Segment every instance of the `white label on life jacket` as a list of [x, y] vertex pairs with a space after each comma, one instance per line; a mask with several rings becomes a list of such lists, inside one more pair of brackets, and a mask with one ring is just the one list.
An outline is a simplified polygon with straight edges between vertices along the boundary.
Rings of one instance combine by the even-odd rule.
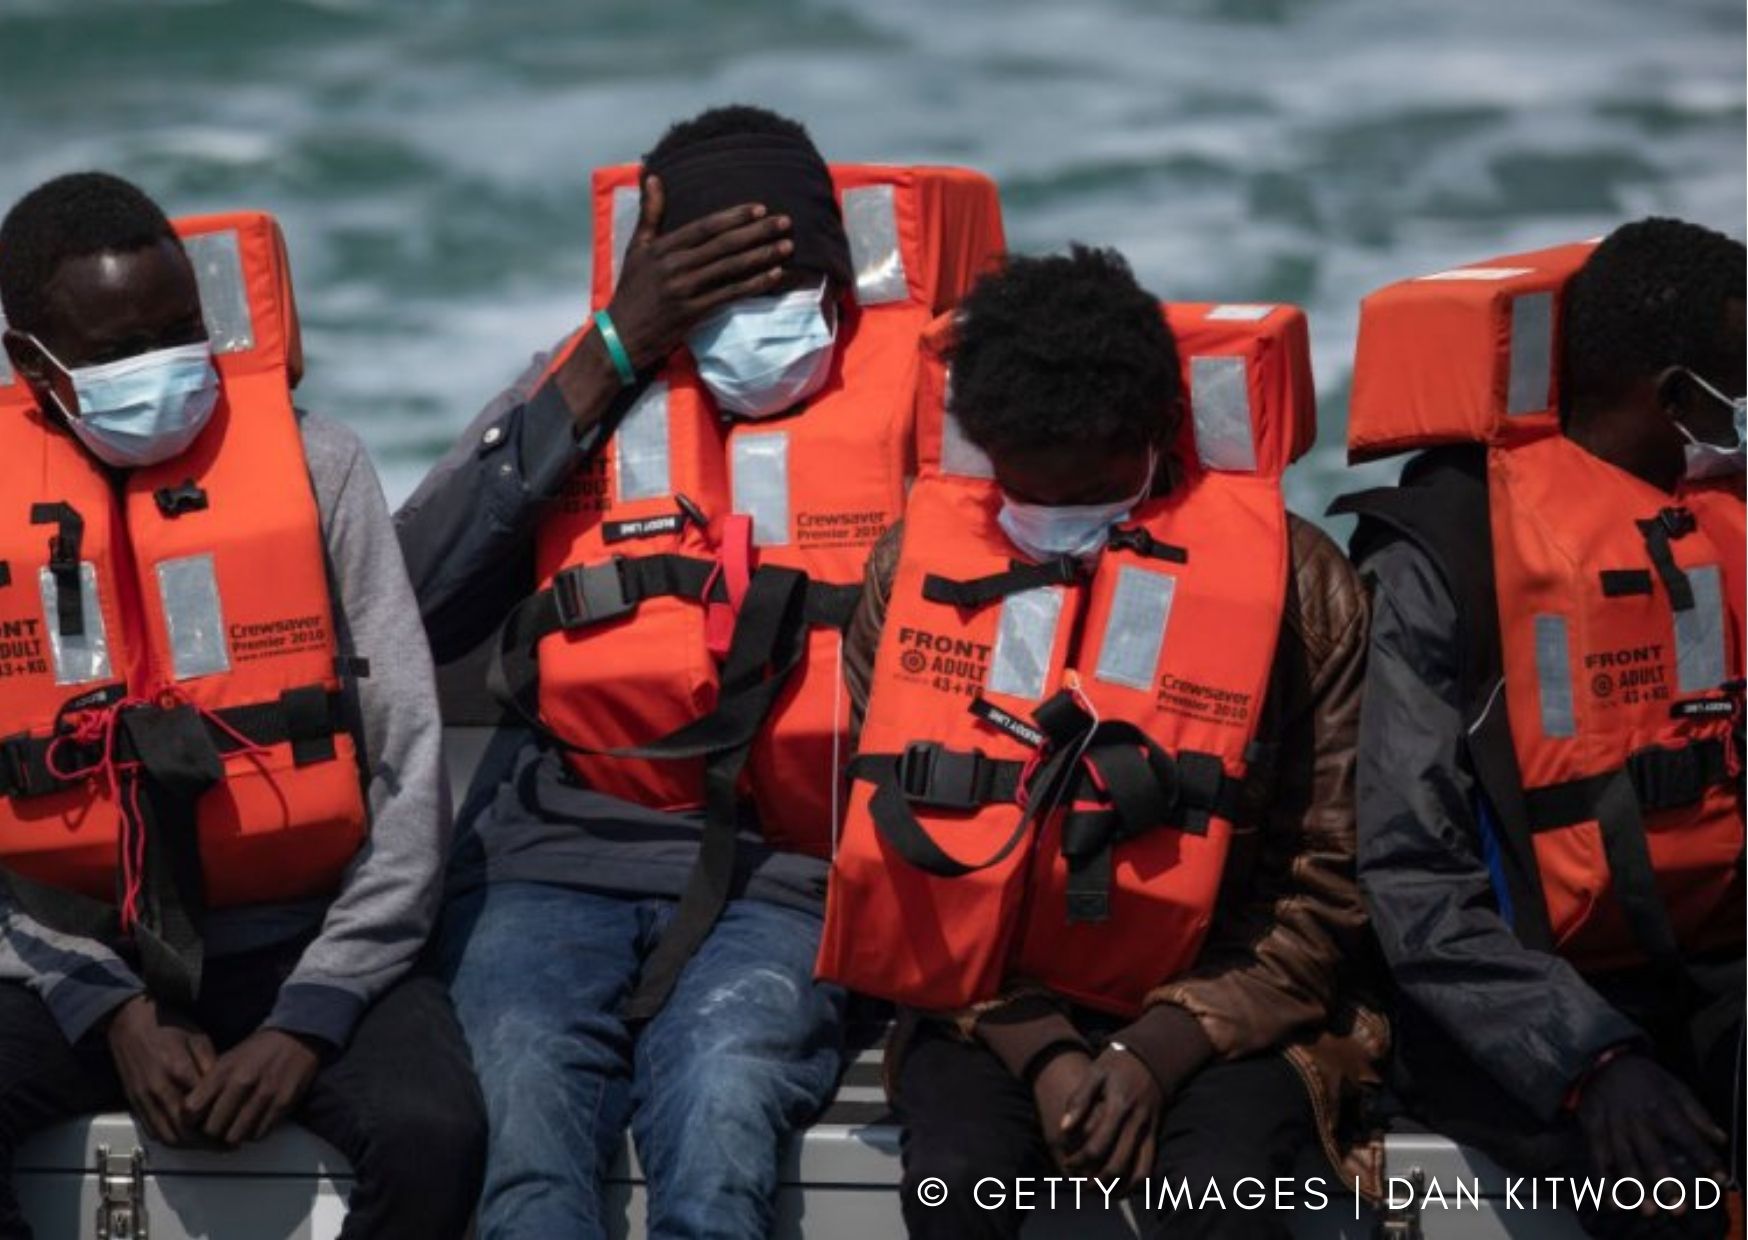
[[789, 505], [788, 432], [752, 433], [741, 432], [733, 437], [731, 445], [731, 479], [733, 512], [753, 518], [753, 543], [759, 546], [787, 546], [790, 541]]
[[1539, 614], [1533, 617], [1534, 643], [1542, 730], [1546, 737], [1558, 739], [1570, 738], [1576, 735], [1567, 619], [1559, 614]]
[[214, 560], [210, 552], [158, 562], [155, 568], [162, 609], [168, 633], [174, 680], [180, 681], [227, 672], [231, 665]]
[[234, 228], [223, 231], [193, 235], [184, 239], [183, 245], [194, 270], [204, 319], [213, 353], [219, 355], [248, 351], [256, 345], [252, 316], [244, 279], [238, 233]]
[[1674, 613], [1679, 692], [1686, 694], [1715, 690], [1726, 681], [1725, 656], [1724, 608], [1719, 567], [1714, 564], [1688, 568], [1687, 574], [1693, 596], [1694, 608]]
[[1206, 321], [1261, 321], [1277, 308], [1274, 304], [1234, 304], [1217, 305], [1210, 309], [1205, 316]]
[[1508, 381], [1507, 414], [1512, 416], [1544, 412], [1552, 403], [1553, 365], [1553, 293], [1544, 291], [1520, 295], [1512, 299]]
[[1094, 674], [1098, 680], [1144, 692], [1152, 689], [1175, 594], [1176, 579], [1168, 574], [1154, 572], [1131, 565], [1121, 566]]
[[79, 572], [83, 634], [75, 636], [61, 635], [58, 621], [58, 588], [53, 572], [45, 566], [40, 573], [40, 591], [44, 610], [45, 628], [49, 635], [57, 685], [76, 685], [112, 678], [112, 673], [94, 563], [82, 561]]
[[886, 184], [857, 187], [846, 190], [842, 197], [842, 215], [856, 282], [857, 301], [864, 307], [909, 300], [909, 289], [896, 218], [894, 185]]
[[1047, 586], [1034, 588], [1010, 595], [1004, 600], [986, 685], [986, 690], [1036, 701], [1044, 696], [1064, 600], [1060, 588]]
[[1414, 278], [1417, 282], [1440, 281], [1499, 281], [1531, 274], [1533, 269], [1527, 268], [1483, 267], [1471, 267], [1446, 270]]
[[644, 389], [624, 416], [613, 437], [614, 450], [616, 501], [622, 503], [671, 494], [669, 406], [669, 388], [665, 381], [657, 380]]
[[1234, 356], [1196, 356], [1191, 358], [1191, 406], [1198, 457], [1206, 468], [1229, 472], [1254, 472], [1256, 465], [1246, 359]]

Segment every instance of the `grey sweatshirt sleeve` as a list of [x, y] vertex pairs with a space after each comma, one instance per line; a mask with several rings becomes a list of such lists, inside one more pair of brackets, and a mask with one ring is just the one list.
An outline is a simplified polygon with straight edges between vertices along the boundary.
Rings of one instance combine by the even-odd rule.
[[442, 772], [441, 725], [428, 647], [380, 484], [357, 436], [334, 422], [306, 415], [303, 421], [305, 448], [327, 548], [343, 651], [365, 660], [369, 672], [357, 682], [370, 830], [366, 842], [345, 873], [339, 893], [327, 909], [320, 930], [283, 986], [265, 1025], [343, 1045], [366, 1006], [409, 970], [424, 946], [440, 902], [442, 869], [450, 846], [451, 819], [447, 785]]
[[76, 1042], [120, 1003], [143, 990], [143, 983], [121, 958], [96, 941], [68, 936], [50, 930], [27, 916], [0, 889], [0, 981], [24, 984], [42, 999], [68, 1042]]
[[1544, 1118], [1557, 1113], [1572, 1084], [1605, 1048], [1641, 1037], [1636, 1026], [1604, 1000], [1562, 957], [1525, 947], [1500, 912], [1476, 814], [1477, 790], [1462, 756], [1465, 721], [1458, 707], [1455, 602], [1428, 560], [1409, 544], [1396, 541], [1369, 558], [1364, 567], [1375, 588], [1368, 670], [1361, 711], [1357, 761], [1358, 871], [1377, 937], [1403, 995], [1435, 1020], [1472, 1060]]

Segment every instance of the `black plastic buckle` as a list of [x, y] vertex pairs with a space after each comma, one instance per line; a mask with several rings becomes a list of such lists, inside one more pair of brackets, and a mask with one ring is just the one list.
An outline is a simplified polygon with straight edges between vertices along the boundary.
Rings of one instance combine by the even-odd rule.
[[161, 513], [166, 517], [173, 518], [192, 512], [205, 510], [208, 506], [208, 495], [191, 478], [178, 485], [158, 488], [154, 493], [154, 499]]
[[1669, 506], [1659, 510], [1657, 517], [1670, 539], [1677, 540], [1694, 532], [1697, 528], [1696, 518], [1689, 508], [1678, 506]]
[[560, 572], [555, 578], [552, 587], [561, 628], [567, 631], [612, 619], [630, 613], [636, 604], [627, 598], [619, 556], [599, 563], [579, 566]]
[[980, 808], [987, 803], [987, 763], [978, 749], [967, 752], [947, 750], [939, 742], [913, 742], [900, 754], [897, 771], [898, 781], [907, 801], [933, 808], [955, 810], [970, 810]]
[[1187, 563], [1188, 555], [1186, 548], [1158, 541], [1145, 527], [1113, 527], [1109, 535], [1108, 544], [1113, 549], [1131, 551], [1146, 557], [1172, 563]]

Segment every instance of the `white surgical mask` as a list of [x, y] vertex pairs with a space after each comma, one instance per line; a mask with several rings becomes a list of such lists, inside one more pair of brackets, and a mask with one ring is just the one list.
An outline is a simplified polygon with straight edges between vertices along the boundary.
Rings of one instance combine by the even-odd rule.
[[696, 361], [699, 377], [722, 410], [747, 418], [762, 418], [782, 413], [816, 393], [829, 377], [835, 344], [835, 321], [828, 325], [824, 303], [826, 284], [823, 280], [818, 287], [738, 299], [708, 315], [688, 336], [688, 345]]
[[171, 459], [186, 450], [205, 427], [218, 400], [219, 382], [208, 341], [156, 350], [94, 366], [67, 368], [34, 337], [30, 337], [47, 358], [67, 375], [74, 389], [77, 409], [62, 408], [69, 429], [94, 456], [110, 466], [128, 468], [147, 466]]
[[1735, 440], [1732, 445], [1716, 444], [1700, 440], [1678, 420], [1675, 426], [1688, 442], [1684, 445], [1685, 465], [1684, 478], [1690, 482], [1745, 472], [1745, 420], [1748, 416], [1748, 397], [1730, 398], [1689, 369], [1688, 376], [1705, 391], [1732, 408]]
[[1136, 493], [1121, 500], [1085, 505], [1043, 505], [1016, 500], [1004, 492], [997, 521], [1012, 543], [1030, 558], [1041, 561], [1063, 556], [1090, 557], [1103, 549], [1113, 526], [1128, 518], [1135, 507], [1146, 499], [1151, 492], [1157, 460], [1151, 451], [1145, 479]]

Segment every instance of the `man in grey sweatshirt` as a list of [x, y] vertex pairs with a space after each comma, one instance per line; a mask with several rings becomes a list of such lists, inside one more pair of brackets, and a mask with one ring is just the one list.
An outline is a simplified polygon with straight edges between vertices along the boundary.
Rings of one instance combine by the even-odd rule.
[[[109, 942], [48, 926], [25, 911], [27, 885], [6, 874], [0, 885], [0, 1159], [32, 1132], [67, 1117], [127, 1103], [151, 1135], [166, 1143], [239, 1145], [293, 1117], [343, 1151], [358, 1173], [343, 1237], [459, 1237], [465, 1231], [484, 1162], [483, 1105], [443, 987], [413, 971], [437, 910], [450, 826], [430, 656], [384, 499], [358, 439], [335, 422], [299, 414], [303, 458], [284, 467], [307, 470], [321, 529], [334, 629], [343, 660], [359, 674], [340, 705], [357, 745], [368, 832], [330, 899], [210, 910], [199, 927], [203, 969], [191, 1002], [177, 1002], [145, 981], [135, 935]], [[208, 340], [194, 268], [165, 215], [133, 185], [98, 173], [54, 179], [19, 201], [0, 226], [0, 308], [4, 308], [6, 353], [48, 425], [0, 423], [0, 451], [32, 434], [70, 434], [122, 484], [129, 466], [146, 466], [184, 451], [212, 407], [199, 390], [219, 383], [208, 358], [203, 382], [171, 381], [161, 359], [195, 353]], [[6, 1177], [0, 1179], [0, 1239], [30, 1236]], [[10, 589], [35, 593], [37, 573], [19, 571]], [[0, 737], [19, 732], [19, 721], [0, 717]], [[25, 791], [0, 774], [0, 794]], [[4, 523], [22, 524], [30, 513], [4, 512]], [[0, 504], [25, 504], [33, 497], [5, 495]]]

